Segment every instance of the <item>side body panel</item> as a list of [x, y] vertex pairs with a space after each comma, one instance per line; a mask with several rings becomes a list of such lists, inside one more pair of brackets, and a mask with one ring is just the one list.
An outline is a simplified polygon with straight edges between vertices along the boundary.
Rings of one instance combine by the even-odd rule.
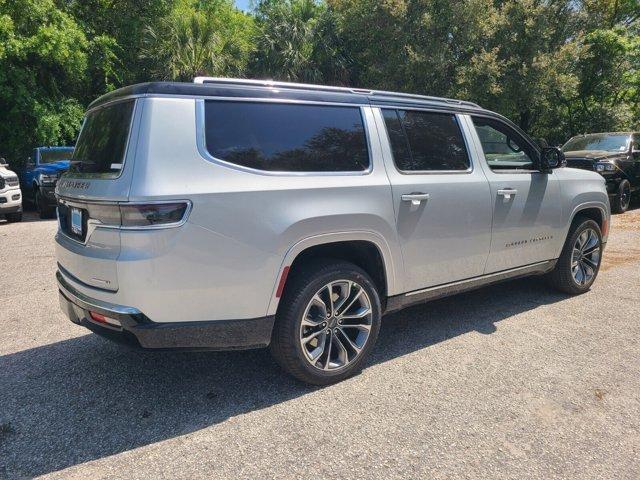
[[[560, 184], [556, 173], [549, 174], [536, 171], [518, 171], [514, 170], [494, 171], [488, 165], [477, 133], [470, 117], [465, 116], [473, 139], [474, 154], [489, 180], [490, 188], [490, 198], [493, 214], [491, 249], [484, 272], [488, 274], [556, 258], [556, 253], [564, 242], [564, 225]], [[516, 192], [510, 195], [501, 195], [503, 190]]]
[[196, 122], [198, 99], [174, 98], [138, 99], [143, 104], [129, 201], [188, 199], [194, 203], [187, 224], [177, 229], [120, 232], [121, 249], [117, 261], [118, 292], [82, 291], [82, 285], [72, 285], [88, 295], [103, 301], [135, 307], [156, 322], [218, 320], [263, 317], [277, 309], [276, 286], [283, 267], [293, 256], [296, 246], [309, 245], [320, 235], [332, 235], [343, 240], [376, 239], [385, 259], [389, 294], [400, 293], [403, 287], [394, 268], [401, 263], [397, 246], [390, 187], [380, 153], [380, 144], [374, 129], [368, 128], [372, 122], [370, 108], [362, 107], [371, 155], [372, 171], [363, 174], [299, 175], [276, 175], [248, 172], [208, 159], [201, 149], [203, 132]]
[[[392, 184], [393, 200], [399, 241], [402, 249], [406, 292], [482, 275], [489, 250], [491, 235], [491, 208], [488, 182], [481, 168], [474, 163], [468, 172], [421, 172], [403, 173], [396, 168], [380, 109], [374, 109], [383, 148], [383, 154], [388, 174]], [[418, 205], [403, 200], [401, 196], [414, 193], [428, 194], [429, 198]]]

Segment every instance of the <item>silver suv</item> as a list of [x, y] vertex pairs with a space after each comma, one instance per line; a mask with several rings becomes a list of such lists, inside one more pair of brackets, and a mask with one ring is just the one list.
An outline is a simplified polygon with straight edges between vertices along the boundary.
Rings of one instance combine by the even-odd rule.
[[559, 149], [541, 148], [509, 120], [469, 102], [379, 91], [231, 79], [197, 78], [194, 83], [147, 83], [120, 89], [101, 97], [89, 106], [68, 173], [57, 184], [59, 230], [56, 236], [61, 309], [75, 322], [103, 336], [149, 349], [239, 349], [269, 346], [279, 364], [300, 380], [324, 385], [349, 377], [361, 367], [374, 346], [383, 314], [418, 303], [516, 277], [546, 274], [553, 285], [570, 295], [588, 291], [598, 272], [611, 216], [604, 179], [595, 172], [566, 168]]

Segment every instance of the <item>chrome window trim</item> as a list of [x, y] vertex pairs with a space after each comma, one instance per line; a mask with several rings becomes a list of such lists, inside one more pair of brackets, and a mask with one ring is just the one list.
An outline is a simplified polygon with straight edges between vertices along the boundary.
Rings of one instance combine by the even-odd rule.
[[[422, 108], [409, 108], [398, 106], [377, 106], [372, 109], [376, 111], [379, 117], [391, 155], [391, 159], [394, 167], [397, 172], [403, 175], [449, 175], [472, 174], [475, 167], [464, 125], [463, 119], [461, 114], [454, 111], [445, 111], [436, 109]], [[393, 154], [393, 150], [382, 111], [383, 109], [394, 110], [418, 110], [428, 112], [451, 115], [455, 117], [467, 151], [467, 157], [469, 161], [469, 168], [462, 170], [419, 170], [409, 171], [399, 169], [395, 161]]]
[[218, 158], [211, 155], [206, 146], [206, 137], [205, 100], [227, 101], [232, 102], [238, 101], [234, 98], [224, 97], [195, 98], [196, 118], [196, 140], [198, 151], [202, 158], [207, 161], [232, 169], [246, 173], [265, 176], [286, 177], [313, 176], [364, 176], [373, 173], [373, 161], [371, 144], [371, 140], [364, 110], [365, 106], [361, 105], [342, 104], [342, 103], [333, 104], [322, 102], [290, 101], [284, 101], [277, 99], [269, 99], [265, 102], [265, 99], [255, 99], [243, 98], [239, 101], [248, 102], [261, 103], [287, 103], [334, 106], [355, 107], [359, 109], [363, 125], [364, 134], [366, 139], [367, 153], [369, 160], [369, 166], [366, 170], [358, 171], [332, 171], [310, 172], [284, 171], [271, 171], [256, 169], [232, 163]]

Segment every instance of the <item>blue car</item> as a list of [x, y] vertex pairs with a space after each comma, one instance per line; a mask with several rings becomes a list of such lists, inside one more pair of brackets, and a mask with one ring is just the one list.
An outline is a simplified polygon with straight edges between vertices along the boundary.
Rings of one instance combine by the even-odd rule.
[[69, 169], [71, 159], [74, 149], [73, 147], [36, 147], [29, 158], [21, 177], [24, 198], [35, 206], [41, 218], [49, 218], [55, 215], [56, 201], [54, 193], [57, 182], [61, 175]]

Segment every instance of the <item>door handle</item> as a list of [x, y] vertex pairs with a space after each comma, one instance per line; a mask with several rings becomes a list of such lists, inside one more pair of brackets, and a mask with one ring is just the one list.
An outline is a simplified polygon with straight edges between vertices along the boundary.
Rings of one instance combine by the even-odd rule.
[[409, 194], [403, 194], [401, 197], [402, 201], [407, 202], [411, 202], [412, 206], [416, 206], [420, 205], [423, 200], [427, 201], [430, 197], [431, 196], [427, 193], [413, 193]]
[[500, 189], [496, 192], [499, 196], [503, 196], [505, 200], [509, 200], [513, 194], [514, 197], [517, 193], [516, 189], [505, 188], [507, 189]]

